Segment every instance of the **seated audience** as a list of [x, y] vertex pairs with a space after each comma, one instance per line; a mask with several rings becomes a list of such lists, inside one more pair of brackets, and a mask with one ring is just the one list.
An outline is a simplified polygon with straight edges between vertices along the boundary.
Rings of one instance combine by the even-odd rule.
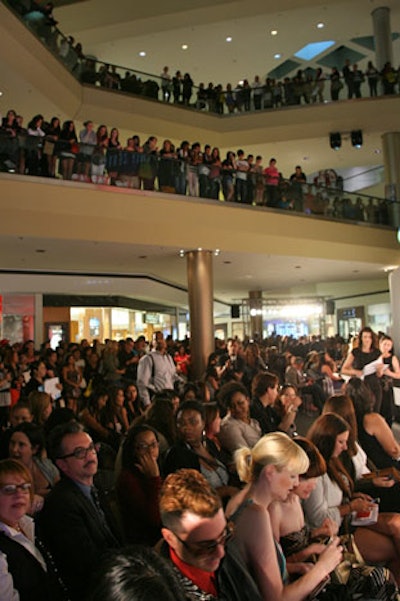
[[41, 428], [35, 424], [30, 422], [17, 425], [12, 431], [9, 444], [9, 456], [14, 459], [19, 461], [24, 464], [31, 474], [35, 493], [35, 509], [38, 510], [43, 506], [43, 499], [37, 499], [37, 496], [45, 497], [60, 479], [59, 472], [52, 462], [47, 458], [45, 450], [45, 441], [44, 434]]
[[66, 599], [60, 579], [52, 578], [45, 560], [43, 547], [35, 537], [35, 525], [33, 519], [27, 515], [30, 511], [34, 491], [31, 474], [23, 464], [13, 459], [0, 460], [0, 591], [2, 601], [49, 601]]
[[40, 533], [53, 556], [67, 587], [71, 601], [81, 601], [88, 591], [89, 577], [107, 549], [120, 547], [119, 536], [105, 501], [93, 485], [93, 481], [98, 465], [96, 448], [90, 436], [83, 431], [83, 427], [74, 420], [54, 428], [49, 439], [49, 454], [61, 473], [61, 479], [46, 497], [44, 506], [39, 516]]
[[166, 560], [160, 556], [157, 552], [150, 548], [138, 545], [127, 547], [119, 551], [110, 552], [107, 557], [101, 564], [96, 572], [87, 601], [136, 601], [185, 601], [186, 598], [173, 570]]
[[165, 542], [161, 550], [162, 555], [170, 560], [188, 599], [198, 598], [207, 600], [222, 599], [229, 601], [260, 601], [261, 597], [249, 570], [245, 567], [234, 542], [230, 540], [232, 532], [225, 518], [220, 498], [202, 475], [196, 470], [182, 469], [166, 478], [161, 490], [160, 501], [160, 511], [162, 523], [162, 534]]
[[[361, 493], [355, 493], [353, 480], [346, 470], [340, 458], [343, 450], [347, 449], [347, 443], [349, 436], [349, 426], [339, 415], [326, 413], [318, 418], [311, 427], [307, 435], [320, 451], [327, 464], [327, 473], [318, 478], [317, 484], [309, 498], [304, 501], [304, 508], [307, 523], [312, 527], [319, 527], [327, 517], [333, 518], [339, 527], [353, 516], [353, 512], [370, 515], [375, 505], [374, 500], [368, 495]], [[400, 583], [400, 548], [398, 543], [400, 534], [400, 514], [392, 513], [379, 513], [375, 524], [359, 526], [355, 528], [354, 533], [355, 542], [366, 562], [371, 563], [383, 563], [392, 571], [397, 583]]]
[[116, 485], [118, 500], [122, 521], [124, 538], [129, 543], [145, 544], [151, 546], [155, 545], [161, 536], [161, 522], [159, 512], [159, 494], [162, 482], [158, 465], [159, 445], [156, 431], [144, 424], [130, 428], [122, 447], [122, 469], [118, 477]]
[[269, 599], [302, 601], [319, 585], [340, 562], [342, 555], [342, 548], [337, 537], [321, 552], [316, 563], [311, 565], [308, 571], [295, 581], [289, 583], [285, 557], [280, 546], [275, 539], [268, 507], [275, 501], [286, 501], [292, 489], [298, 482], [298, 475], [307, 471], [309, 464], [308, 456], [284, 433], [275, 432], [264, 436], [251, 450], [245, 446], [236, 453], [237, 470], [242, 481], [246, 483], [245, 488], [229, 502], [226, 512], [228, 519], [235, 523], [235, 539], [247, 567], [254, 574], [261, 596], [265, 601]]
[[218, 437], [222, 446], [231, 454], [236, 450], [242, 446], [247, 446], [252, 447], [258, 441], [261, 436], [261, 428], [258, 421], [250, 416], [250, 404], [246, 388], [240, 382], [229, 382], [220, 389], [218, 396], [218, 404], [222, 407], [229, 411], [222, 420], [220, 431]]

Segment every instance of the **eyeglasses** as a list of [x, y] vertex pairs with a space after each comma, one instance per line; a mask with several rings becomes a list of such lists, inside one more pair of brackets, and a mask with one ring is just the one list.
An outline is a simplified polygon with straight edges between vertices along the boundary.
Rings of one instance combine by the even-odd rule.
[[136, 445], [136, 449], [141, 451], [145, 451], [155, 449], [159, 447], [159, 442], [155, 440], [151, 443], [148, 444], [143, 442]]
[[298, 395], [297, 394], [283, 393], [282, 396], [288, 398], [293, 398], [293, 399], [297, 398]]
[[0, 489], [1, 494], [3, 494], [7, 496], [11, 496], [17, 493], [18, 489], [25, 493], [30, 491], [32, 485], [28, 482], [23, 482], [25, 483], [17, 484], [9, 484], [1, 486]]
[[183, 540], [175, 533], [174, 534], [179, 541], [192, 555], [197, 557], [204, 556], [212, 554], [219, 545], [225, 545], [232, 537], [234, 533], [234, 529], [232, 524], [228, 524], [225, 528], [221, 535], [215, 540], [201, 541], [197, 542], [189, 543]]
[[77, 459], [82, 460], [86, 459], [87, 455], [93, 451], [97, 453], [100, 449], [100, 445], [101, 444], [97, 443], [96, 444], [92, 442], [87, 448], [82, 447], [78, 447], [72, 452], [68, 454], [61, 456], [58, 457], [58, 459], [65, 459], [73, 457]]

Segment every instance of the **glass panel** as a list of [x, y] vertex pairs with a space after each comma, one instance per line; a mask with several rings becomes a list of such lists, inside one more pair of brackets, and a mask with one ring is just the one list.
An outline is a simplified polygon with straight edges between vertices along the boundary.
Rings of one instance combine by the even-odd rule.
[[167, 157], [145, 144], [137, 153], [128, 147], [123, 150], [107, 149], [95, 145], [71, 143], [64, 140], [56, 140], [19, 133], [12, 138], [7, 132], [0, 130], [0, 171], [41, 176], [53, 176], [48, 167], [53, 164], [49, 159], [54, 160], [54, 167], [59, 177], [95, 184], [109, 184], [125, 188], [152, 190], [168, 193], [196, 196], [211, 199], [238, 202], [247, 206], [266, 207], [334, 219], [347, 220], [397, 228], [400, 223], [400, 202], [342, 190], [342, 180], [335, 175], [333, 187], [328, 187], [318, 184], [319, 179], [326, 182], [325, 171], [311, 183], [303, 183], [282, 179], [275, 186], [268, 185], [263, 167], [252, 164], [246, 175], [235, 169], [235, 164], [228, 166], [219, 162], [205, 163], [202, 153], [195, 156], [191, 150], [185, 159], [178, 159], [173, 147]]

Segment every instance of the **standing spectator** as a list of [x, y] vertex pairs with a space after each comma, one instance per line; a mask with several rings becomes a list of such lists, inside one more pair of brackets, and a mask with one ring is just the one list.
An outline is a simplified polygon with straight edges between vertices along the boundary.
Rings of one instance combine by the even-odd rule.
[[172, 358], [167, 352], [167, 346], [164, 338], [159, 338], [156, 343], [155, 351], [141, 358], [138, 365], [137, 383], [141, 400], [144, 406], [148, 406], [151, 402], [151, 398], [154, 394], [166, 388], [173, 389], [175, 382], [180, 380], [174, 363]]
[[169, 67], [165, 66], [160, 76], [161, 80], [162, 98], [163, 102], [168, 102], [170, 101], [172, 86], [171, 77], [169, 73]]
[[202, 157], [200, 143], [196, 142], [192, 146], [190, 151], [188, 167], [188, 178], [189, 196], [199, 196], [199, 166], [202, 161]]
[[348, 91], [348, 99], [352, 99], [354, 91], [353, 82], [353, 74], [350, 67], [350, 60], [346, 58], [345, 63], [345, 64], [342, 71], [344, 80], [346, 84]]
[[295, 172], [290, 176], [290, 180], [292, 184], [292, 188], [294, 200], [294, 210], [298, 211], [303, 212], [303, 186], [306, 182], [306, 175], [302, 171], [301, 166], [297, 165], [295, 168]]
[[211, 156], [211, 146], [206, 143], [202, 156], [202, 160], [198, 167], [199, 189], [199, 194], [201, 198], [210, 198], [210, 183], [209, 176], [210, 172]]
[[358, 69], [358, 65], [354, 63], [353, 68], [352, 74], [353, 84], [353, 91], [356, 98], [361, 98], [361, 85], [364, 80], [364, 76], [361, 70]]
[[267, 206], [272, 207], [277, 207], [279, 199], [278, 194], [278, 189], [280, 177], [279, 171], [276, 167], [276, 158], [271, 158], [269, 162], [269, 166], [264, 169], [264, 173], [266, 186]]
[[377, 96], [377, 86], [379, 78], [379, 73], [375, 66], [373, 65], [372, 61], [368, 61], [367, 69], [365, 73], [366, 77], [367, 76], [370, 94], [371, 97], [376, 96]]
[[330, 80], [331, 84], [330, 85], [331, 97], [332, 101], [336, 101], [340, 99], [339, 98], [340, 91], [343, 87], [343, 83], [341, 81], [341, 77], [337, 67], [332, 67], [332, 71], [330, 76]]
[[189, 143], [186, 139], [184, 142], [183, 140], [177, 153], [178, 161], [178, 170], [176, 176], [175, 188], [177, 194], [186, 195], [187, 180], [188, 174], [188, 165], [190, 158], [190, 154]]
[[176, 71], [176, 73], [172, 80], [172, 86], [174, 101], [174, 103], [179, 103], [181, 99], [182, 87], [182, 76], [180, 71]]
[[187, 106], [190, 104], [190, 100], [192, 95], [193, 81], [191, 78], [189, 73], [185, 73], [183, 80], [182, 89], [182, 94], [183, 104]]
[[235, 189], [236, 201], [240, 203], [245, 203], [247, 199], [247, 173], [249, 169], [249, 165], [245, 157], [245, 152], [240, 148], [237, 152], [236, 171], [236, 184]]
[[258, 75], [256, 75], [253, 84], [252, 82], [253, 97], [254, 109], [257, 110], [261, 110], [262, 106], [262, 100], [264, 92], [263, 86]]

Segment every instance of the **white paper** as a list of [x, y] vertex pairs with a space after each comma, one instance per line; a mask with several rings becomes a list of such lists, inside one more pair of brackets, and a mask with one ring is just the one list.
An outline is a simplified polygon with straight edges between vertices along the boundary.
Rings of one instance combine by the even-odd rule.
[[49, 394], [50, 394], [51, 398], [54, 400], [58, 399], [61, 395], [61, 390], [56, 386], [60, 384], [59, 378], [57, 377], [53, 377], [55, 378], [50, 378], [45, 380], [44, 383], [44, 391]]

